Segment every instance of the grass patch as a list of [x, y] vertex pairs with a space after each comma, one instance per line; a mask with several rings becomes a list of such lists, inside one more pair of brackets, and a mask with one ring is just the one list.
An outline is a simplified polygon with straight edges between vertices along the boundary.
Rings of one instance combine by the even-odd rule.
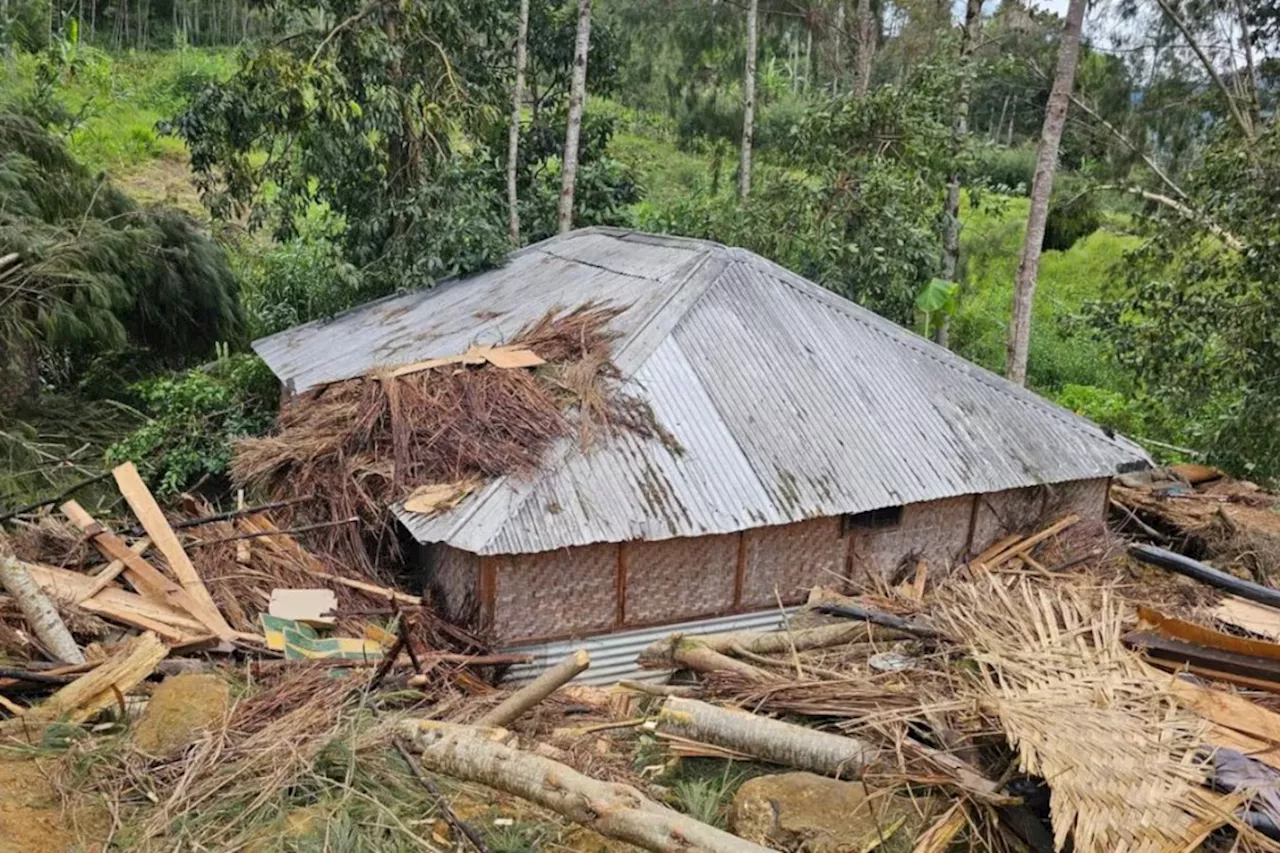
[[[1106, 281], [1113, 276], [1125, 253], [1137, 247], [1141, 239], [1125, 232], [1126, 218], [1111, 214], [1102, 227], [1065, 251], [1047, 251], [1042, 254], [1035, 298], [1029, 362], [1030, 384], [1043, 393], [1056, 394], [1070, 384], [1119, 390], [1126, 387], [1126, 378], [1110, 359], [1104, 346], [1093, 339], [1080, 320], [1084, 304], [1101, 296]], [[984, 204], [976, 209], [966, 203], [962, 211], [962, 260], [966, 278], [952, 329], [953, 347], [965, 357], [993, 371], [1002, 372], [1013, 289], [1029, 205], [1029, 199], [987, 196]]]

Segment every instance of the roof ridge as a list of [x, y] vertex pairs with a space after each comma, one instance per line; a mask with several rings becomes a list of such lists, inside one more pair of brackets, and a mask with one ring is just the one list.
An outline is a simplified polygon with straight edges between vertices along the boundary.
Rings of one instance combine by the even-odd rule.
[[804, 278], [749, 250], [736, 250], [746, 255], [774, 279], [805, 297], [813, 299], [861, 324], [873, 332], [896, 342], [942, 366], [980, 382], [1026, 407], [1041, 411], [1092, 439], [1111, 442], [1096, 424], [1023, 387], [1018, 386], [951, 351], [927, 340], [871, 310]]

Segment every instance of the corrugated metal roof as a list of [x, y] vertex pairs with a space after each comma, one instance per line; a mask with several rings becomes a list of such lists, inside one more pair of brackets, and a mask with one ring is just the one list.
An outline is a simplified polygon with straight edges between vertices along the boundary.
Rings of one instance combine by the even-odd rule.
[[624, 336], [614, 357], [634, 392], [644, 397], [679, 447], [620, 434], [584, 455], [571, 441], [559, 445], [534, 480], [498, 479], [451, 511], [431, 517], [399, 514], [415, 537], [483, 554], [534, 552], [594, 543], [708, 534], [973, 493], [1109, 476], [1119, 468], [1149, 461], [1140, 448], [868, 311], [749, 252], [698, 241], [589, 228], [523, 250], [506, 266], [436, 290], [375, 303], [328, 322], [300, 327], [254, 345], [275, 372], [298, 389], [386, 364], [459, 352], [472, 342], [498, 342], [551, 307], [615, 298], [631, 306], [616, 322]]
[[[501, 651], [508, 653], [533, 655], [531, 663], [511, 666], [504, 677], [503, 682], [517, 684], [528, 682], [578, 649], [586, 649], [591, 659], [590, 667], [573, 681], [597, 685], [611, 685], [623, 680], [665, 681], [673, 674], [671, 670], [642, 669], [637, 662], [638, 655], [650, 644], [673, 634], [692, 636], [739, 631], [772, 631], [783, 627], [783, 611], [772, 610], [710, 618], [577, 639], [511, 646]], [[789, 614], [797, 612], [800, 607], [792, 607], [784, 611]]]

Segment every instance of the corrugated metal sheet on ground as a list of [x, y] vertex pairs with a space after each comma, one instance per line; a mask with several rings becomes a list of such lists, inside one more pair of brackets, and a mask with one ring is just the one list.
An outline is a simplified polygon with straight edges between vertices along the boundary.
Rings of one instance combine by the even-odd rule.
[[[617, 364], [676, 443], [618, 435], [585, 454], [571, 442], [561, 443], [532, 482], [502, 477], [450, 511], [430, 517], [398, 513], [420, 542], [442, 541], [478, 554], [530, 553], [586, 544], [721, 533], [955, 496], [1104, 477], [1149, 461], [1141, 448], [752, 253], [703, 242], [605, 229], [586, 229], [523, 250], [506, 266], [433, 291], [366, 306], [329, 323], [301, 327], [254, 345], [277, 374], [302, 388], [328, 377], [363, 372], [393, 354], [396, 361], [461, 352], [471, 341], [496, 342], [553, 305], [572, 307], [585, 300], [625, 299], [632, 307], [618, 319]], [[489, 318], [486, 309], [503, 310], [502, 317]]]
[[[625, 680], [665, 681], [672, 673], [668, 670], [641, 669], [635, 661], [639, 653], [650, 644], [672, 634], [699, 635], [745, 630], [762, 631], [776, 630], [783, 626], [782, 611], [775, 610], [711, 618], [580, 639], [514, 646], [502, 650], [506, 653], [534, 655], [532, 663], [511, 666], [504, 679], [505, 683], [523, 683], [529, 681], [579, 648], [586, 648], [591, 658], [591, 666], [573, 682], [607, 686]], [[795, 613], [800, 608], [788, 608], [786, 614]]]

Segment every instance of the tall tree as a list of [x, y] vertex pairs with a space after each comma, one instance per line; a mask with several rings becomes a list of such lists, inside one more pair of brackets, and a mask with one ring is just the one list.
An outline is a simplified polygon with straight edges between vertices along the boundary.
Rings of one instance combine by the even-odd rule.
[[[951, 157], [957, 160], [968, 133], [969, 106], [971, 85], [970, 74], [970, 61], [977, 48], [981, 25], [982, 0], [967, 0], [965, 18], [960, 50], [960, 77], [957, 92], [952, 130]], [[954, 282], [957, 276], [960, 236], [959, 208], [960, 204], [960, 176], [958, 167], [952, 167], [944, 209], [944, 222], [942, 268], [942, 278]], [[944, 315], [937, 328], [935, 339], [942, 346], [948, 346], [950, 315]]]
[[521, 111], [524, 98], [529, 10], [529, 0], [521, 0], [515, 55], [515, 78], [512, 102], [511, 124], [509, 130], [506, 176], [509, 213], [509, 232], [512, 243], [518, 246], [520, 238], [520, 222], [518, 206], [517, 180]]
[[748, 10], [747, 27], [747, 45], [743, 87], [743, 121], [739, 178], [739, 196], [745, 198], [749, 195], [751, 182], [751, 167], [754, 131], [755, 88], [758, 24], [758, 0], [751, 0]]
[[1070, 0], [1054, 78], [1048, 101], [1034, 172], [1026, 234], [1015, 282], [1012, 311], [1006, 358], [1006, 376], [1017, 384], [1025, 384], [1026, 378], [1034, 292], [1061, 140], [1073, 86], [1086, 0]]
[[558, 233], [567, 233], [572, 227], [574, 193], [578, 158], [579, 139], [586, 94], [586, 70], [590, 36], [592, 0], [580, 0], [578, 21], [562, 172], [562, 180], [558, 211]]
[[855, 25], [854, 38], [855, 60], [853, 90], [855, 97], [864, 97], [869, 89], [873, 63], [879, 35], [879, 20], [870, 0], [857, 0], [855, 15]]

